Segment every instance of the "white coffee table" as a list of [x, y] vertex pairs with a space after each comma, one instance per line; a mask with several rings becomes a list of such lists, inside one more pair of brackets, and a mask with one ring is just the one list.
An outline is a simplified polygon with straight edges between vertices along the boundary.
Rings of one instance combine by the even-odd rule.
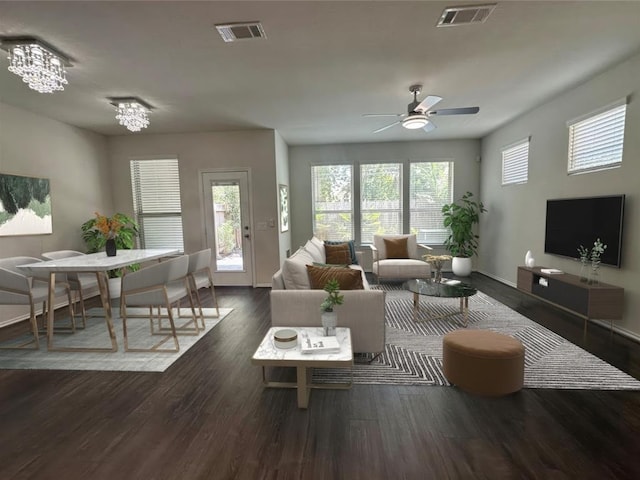
[[[298, 408], [308, 408], [310, 393], [311, 388], [340, 389], [350, 388], [353, 383], [312, 384], [311, 377], [313, 368], [353, 368], [353, 355], [350, 332], [349, 328], [340, 327], [336, 328], [336, 336], [340, 344], [340, 352], [333, 352], [306, 354], [301, 352], [300, 345], [303, 339], [309, 335], [322, 336], [322, 327], [286, 327], [298, 331], [298, 343], [296, 347], [288, 349], [277, 348], [274, 344], [273, 339], [274, 332], [285, 327], [272, 327], [266, 334], [252, 358], [253, 364], [262, 366], [263, 376], [263, 384], [268, 387], [277, 388], [297, 388]], [[297, 371], [297, 382], [281, 382], [269, 381], [266, 376], [265, 366], [278, 367], [295, 367]]]

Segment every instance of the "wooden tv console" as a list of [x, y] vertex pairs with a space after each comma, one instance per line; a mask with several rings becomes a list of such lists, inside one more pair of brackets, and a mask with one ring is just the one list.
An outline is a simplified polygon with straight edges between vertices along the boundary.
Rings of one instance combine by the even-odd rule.
[[586, 333], [588, 319], [609, 320], [613, 332], [613, 321], [622, 319], [624, 290], [623, 288], [603, 283], [596, 285], [590, 285], [585, 282], [581, 282], [578, 276], [565, 273], [555, 274], [548, 274], [540, 272], [543, 267], [530, 267], [519, 266], [517, 276], [517, 288], [522, 291], [537, 298], [544, 300], [585, 319], [584, 328]]

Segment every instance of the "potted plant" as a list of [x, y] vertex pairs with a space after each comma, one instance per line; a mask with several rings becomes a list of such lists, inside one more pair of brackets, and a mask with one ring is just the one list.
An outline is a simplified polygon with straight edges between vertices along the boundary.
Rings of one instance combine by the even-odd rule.
[[460, 276], [468, 276], [471, 272], [471, 257], [477, 253], [479, 235], [475, 234], [473, 229], [474, 225], [478, 223], [480, 214], [487, 211], [484, 207], [483, 203], [475, 201], [471, 192], [466, 192], [458, 202], [445, 205], [442, 208], [444, 222], [444, 226], [449, 230], [449, 235], [444, 244], [454, 258], [452, 261], [452, 269], [455, 275]]
[[337, 318], [337, 314], [334, 310], [334, 306], [343, 304], [344, 296], [339, 294], [339, 282], [335, 279], [331, 279], [325, 284], [324, 289], [328, 294], [328, 295], [322, 303], [320, 307], [322, 314], [322, 324], [325, 336], [336, 335]]
[[[138, 225], [133, 219], [122, 213], [116, 213], [110, 218], [95, 212], [95, 217], [88, 220], [81, 225], [82, 237], [87, 246], [87, 253], [95, 253], [101, 251], [106, 248], [108, 240], [116, 249], [132, 249], [135, 245], [135, 238], [138, 234]], [[120, 276], [121, 272], [118, 270], [108, 272], [110, 277]], [[134, 271], [138, 269], [139, 264], [128, 266], [129, 270]]]

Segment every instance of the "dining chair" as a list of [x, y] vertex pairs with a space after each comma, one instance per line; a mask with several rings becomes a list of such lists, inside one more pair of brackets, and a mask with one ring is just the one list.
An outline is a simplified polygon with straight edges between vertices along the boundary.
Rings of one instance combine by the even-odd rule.
[[191, 292], [194, 294], [198, 308], [199, 316], [202, 322], [202, 328], [205, 328], [205, 318], [199, 293], [199, 289], [204, 288], [211, 288], [211, 292], [216, 312], [215, 318], [218, 318], [220, 314], [211, 271], [211, 258], [212, 252], [210, 248], [189, 254], [188, 280]]
[[[124, 344], [125, 351], [134, 352], [179, 352], [179, 345], [172, 307], [176, 303], [187, 296], [190, 300], [193, 321], [197, 324], [193, 302], [191, 298], [186, 277], [189, 263], [188, 256], [182, 255], [124, 275], [121, 280], [120, 314], [123, 322]], [[150, 320], [151, 328], [151, 335], [164, 334], [164, 338], [149, 348], [130, 348], [128, 335], [127, 322], [129, 318], [141, 318], [139, 314], [133, 315], [126, 311], [132, 307], [148, 307], [150, 315], [146, 317]], [[168, 334], [161, 331], [156, 333], [153, 329], [153, 318], [152, 311], [154, 307], [165, 308], [170, 326]], [[175, 349], [159, 348], [165, 343], [173, 338]]]
[[[43, 260], [34, 257], [20, 256], [0, 259], [0, 304], [7, 305], [28, 305], [30, 309], [29, 317], [33, 339], [16, 345], [0, 346], [0, 349], [17, 349], [28, 348], [39, 349], [39, 334], [36, 316], [36, 304], [42, 303], [42, 316], [44, 320], [47, 309], [54, 306], [47, 305], [49, 289], [48, 279], [26, 276], [16, 266], [39, 262]], [[68, 284], [56, 281], [55, 290], [55, 297], [66, 294], [71, 306], [71, 296]], [[70, 330], [75, 333], [75, 326], [72, 309], [69, 305], [69, 312], [71, 320]]]
[[[73, 295], [74, 305], [73, 311], [75, 317], [75, 305], [76, 293], [79, 301], [83, 328], [86, 328], [86, 321], [87, 317], [84, 300], [85, 294], [92, 290], [99, 289], [98, 281], [95, 274], [91, 273], [80, 273], [70, 272], [63, 275], [69, 285]], [[42, 257], [46, 260], [54, 260], [71, 257], [85, 255], [84, 253], [73, 250], [61, 250], [42, 253]], [[64, 274], [56, 274], [57, 277]]]

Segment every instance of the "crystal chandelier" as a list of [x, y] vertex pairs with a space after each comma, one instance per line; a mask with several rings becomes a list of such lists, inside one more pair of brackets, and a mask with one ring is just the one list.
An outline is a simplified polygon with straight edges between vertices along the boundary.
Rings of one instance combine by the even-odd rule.
[[124, 98], [111, 98], [110, 101], [115, 106], [117, 111], [116, 118], [120, 124], [124, 126], [130, 131], [135, 132], [139, 131], [144, 128], [148, 127], [149, 123], [148, 114], [151, 110], [151, 107], [140, 99], [133, 97], [126, 97]]
[[32, 89], [42, 93], [51, 93], [64, 90], [64, 86], [68, 84], [65, 67], [69, 65], [69, 59], [64, 56], [48, 45], [37, 39], [29, 37], [2, 39], [2, 48], [8, 51], [10, 64], [8, 70], [17, 75]]

